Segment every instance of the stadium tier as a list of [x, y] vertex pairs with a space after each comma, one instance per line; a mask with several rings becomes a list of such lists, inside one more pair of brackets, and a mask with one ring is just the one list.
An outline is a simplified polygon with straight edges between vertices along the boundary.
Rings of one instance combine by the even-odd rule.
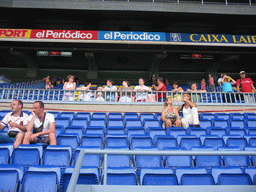
[[[236, 185], [251, 186], [256, 185], [256, 113], [200, 113], [200, 127], [190, 127], [186, 130], [182, 127], [173, 127], [163, 128], [159, 113], [109, 113], [61, 112], [51, 111], [55, 118], [57, 142], [56, 146], [41, 144], [21, 145], [15, 149], [11, 143], [0, 144], [0, 191], [37, 191], [40, 187], [47, 191], [67, 191], [68, 185], [77, 163], [82, 166], [78, 175], [77, 185], [98, 185], [153, 186], [163, 186], [210, 185]], [[0, 111], [1, 118], [10, 111], [4, 111]], [[79, 156], [81, 150], [85, 153], [84, 157]], [[0, 131], [5, 132], [6, 128]]]

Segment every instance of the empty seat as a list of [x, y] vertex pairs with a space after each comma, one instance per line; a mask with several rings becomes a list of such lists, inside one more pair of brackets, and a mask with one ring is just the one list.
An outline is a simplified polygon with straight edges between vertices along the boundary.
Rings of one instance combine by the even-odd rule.
[[192, 149], [190, 148], [193, 147], [200, 147], [201, 145], [201, 140], [198, 138], [182, 138], [180, 141], [180, 147], [184, 147], [188, 150]]
[[188, 130], [187, 130], [189, 134], [193, 135], [197, 135], [195, 136], [200, 137], [202, 135], [206, 135], [206, 130], [204, 129], [198, 129], [200, 128], [194, 129], [195, 128], [189, 129], [188, 127]]
[[81, 117], [74, 117], [71, 124], [73, 126], [83, 126], [85, 130], [87, 128], [88, 122], [89, 122], [87, 118]]
[[123, 117], [121, 113], [117, 112], [110, 112], [108, 115], [108, 119], [123, 119]]
[[[130, 156], [128, 155], [108, 155], [107, 160], [107, 164], [108, 162], [107, 166], [110, 167], [132, 167], [131, 161], [130, 160]], [[105, 147], [105, 150], [110, 150], [121, 151], [125, 151], [130, 149], [127, 147]]]
[[182, 128], [182, 129], [177, 128], [179, 129], [175, 128], [167, 128], [167, 134], [174, 136], [176, 139], [178, 135], [186, 135], [186, 130]]
[[239, 135], [243, 137], [245, 134], [246, 133], [244, 129], [230, 129], [229, 132], [230, 135]]
[[109, 120], [108, 121], [107, 126], [110, 127], [110, 126], [113, 127], [124, 127], [124, 124], [122, 119], [111, 119]]
[[76, 115], [77, 118], [87, 118], [88, 122], [89, 120], [90, 122], [91, 116], [90, 112], [77, 112]]
[[124, 134], [120, 135], [107, 135], [106, 138], [105, 143], [106, 141], [106, 147], [127, 147], [128, 145], [128, 140], [126, 135]]
[[60, 117], [60, 115], [61, 113], [57, 111], [48, 111], [48, 113], [50, 113], [54, 115], [54, 118]]
[[145, 129], [142, 127], [127, 127], [127, 135], [129, 139], [131, 135], [144, 135], [145, 133]]
[[72, 121], [72, 120], [75, 116], [75, 112], [71, 112], [63, 111], [65, 112], [61, 112], [60, 117], [69, 117], [71, 121]]
[[227, 134], [227, 133], [226, 129], [220, 128], [215, 128], [217, 129], [212, 128], [214, 129], [209, 130], [209, 134], [212, 135], [219, 135], [217, 136], [221, 138], [222, 136]]
[[155, 128], [160, 127], [160, 124], [158, 120], [154, 119], [144, 119], [143, 121], [143, 125], [146, 130], [151, 127], [154, 127], [152, 128], [157, 127]]
[[248, 119], [247, 122], [247, 126], [250, 127], [256, 127], [256, 119]]
[[[81, 139], [82, 136], [84, 132], [84, 127], [82, 126], [67, 126], [65, 129], [65, 133], [75, 133], [79, 135], [79, 139]], [[78, 141], [80, 142], [80, 140]]]
[[101, 134], [103, 137], [105, 130], [105, 128], [101, 126], [88, 126], [85, 132], [87, 134]]
[[243, 115], [245, 114], [237, 113], [230, 113], [231, 120], [232, 119], [234, 119], [243, 120], [245, 116]]
[[173, 137], [169, 135], [164, 135], [166, 136], [162, 136], [156, 137], [155, 142], [154, 142], [156, 146], [157, 146], [159, 150], [163, 150], [163, 148], [168, 147], [177, 147], [177, 142], [176, 138]]
[[71, 119], [68, 117], [58, 117], [56, 118], [55, 119], [55, 125], [62, 125], [64, 128], [70, 125], [71, 123]]
[[137, 147], [151, 147], [153, 144], [152, 138], [150, 136], [144, 135], [135, 135], [131, 137], [130, 140], [130, 145], [131, 149], [135, 149]]
[[[229, 125], [228, 120], [222, 120], [217, 119], [213, 120], [213, 126], [215, 127], [219, 127], [224, 128], [229, 127]], [[200, 124], [201, 126], [201, 121]]]
[[228, 120], [230, 117], [230, 115], [226, 113], [215, 113], [215, 118], [217, 119], [221, 119]]
[[137, 119], [139, 117], [137, 113], [127, 112], [125, 112], [124, 115], [124, 120], [126, 121], [128, 119]]
[[207, 113], [201, 113], [199, 117], [200, 117], [200, 120], [208, 120], [215, 119], [215, 114]]
[[92, 118], [99, 119], [107, 119], [107, 115], [108, 114], [99, 112], [95, 112], [92, 114]]
[[138, 127], [142, 126], [142, 123], [139, 118], [135, 119], [126, 119], [125, 122], [126, 122], [125, 126], [128, 127]]
[[218, 180], [218, 184], [221, 185], [252, 185], [252, 181], [250, 177], [247, 173], [239, 173], [235, 174], [235, 173], [230, 174], [226, 173], [223, 173], [219, 175]]
[[218, 182], [218, 178], [220, 174], [225, 173], [242, 173], [242, 170], [240, 168], [236, 167], [213, 167], [212, 170], [212, 174], [216, 185]]
[[38, 149], [34, 148], [15, 148], [12, 154], [12, 164], [14, 164], [23, 165], [27, 167], [31, 165], [39, 165], [40, 161], [40, 154]]
[[205, 128], [209, 127], [212, 127], [212, 121], [210, 120], [200, 120], [200, 127], [207, 129]]
[[106, 119], [102, 119], [92, 118], [89, 124], [89, 126], [101, 127], [105, 128], [106, 126]]
[[139, 116], [139, 117], [142, 123], [144, 120], [145, 119], [155, 119], [154, 115], [151, 113], [141, 113]]
[[82, 137], [81, 142], [81, 146], [88, 147], [94, 147], [92, 146], [102, 148], [103, 144], [103, 135], [101, 134], [84, 134]]
[[153, 128], [149, 127], [151, 128], [147, 130], [147, 134], [152, 138], [153, 141], [155, 139], [153, 138], [157, 135], [164, 135], [162, 136], [166, 135], [166, 132], [164, 128], [160, 127], [156, 128]]
[[43, 165], [51, 165], [60, 166], [63, 168], [65, 168], [70, 165], [70, 162], [72, 154], [72, 148], [69, 146], [61, 145], [58, 145], [54, 146], [46, 146], [48, 147], [44, 150], [43, 157]]
[[38, 189], [40, 189], [44, 191], [55, 192], [57, 188], [58, 184], [58, 182], [57, 173], [53, 171], [51, 172], [31, 171], [27, 171], [24, 175], [22, 183], [22, 192], [31, 191], [38, 191]]
[[[91, 168], [81, 167], [79, 177], [78, 176], [77, 184], [88, 185], [94, 185], [99, 184], [99, 172], [97, 168]], [[70, 182], [71, 177], [74, 170], [74, 167], [72, 166], [66, 169], [64, 174], [62, 176], [62, 191], [64, 192], [67, 190], [69, 182]]]
[[112, 134], [113, 135], [120, 134], [118, 135], [122, 134], [126, 134], [125, 128], [123, 126], [121, 127], [107, 127], [106, 132], [107, 135], [111, 135]]
[[10, 156], [10, 152], [8, 148], [1, 147], [0, 150], [0, 164], [8, 164], [9, 162]]
[[176, 173], [176, 174], [178, 181], [179, 185], [181, 183], [181, 179], [182, 175], [187, 174], [207, 174], [207, 172], [205, 168], [201, 168], [192, 167], [188, 168], [177, 168]]
[[141, 185], [178, 185], [177, 177], [176, 176], [170, 168], [143, 168], [141, 171], [140, 177], [140, 181]]
[[228, 139], [227, 140], [227, 146], [236, 146], [240, 147], [241, 150], [244, 150], [245, 147], [248, 146], [247, 141], [245, 138], [230, 138]]
[[230, 127], [237, 127], [241, 128], [241, 129], [245, 127], [245, 123], [244, 120], [239, 120], [235, 119], [237, 120], [232, 119], [231, 121], [230, 119]]
[[225, 145], [224, 140], [221, 138], [206, 138], [204, 141], [204, 146], [207, 146], [215, 148], [213, 149], [216, 150], [220, 147], [226, 146]]
[[76, 133], [60, 133], [57, 137], [57, 145], [70, 145], [72, 148], [72, 150], [75, 150], [79, 144], [80, 142], [79, 135]]
[[0, 191], [17, 191], [20, 183], [19, 176], [19, 174], [17, 170], [1, 170], [0, 168]]
[[215, 183], [212, 175], [210, 174], [183, 174], [181, 178], [181, 185], [214, 185]]
[[[108, 168], [107, 171], [107, 185], [137, 185], [137, 177], [134, 168], [128, 167], [121, 167], [117, 168]], [[102, 181], [104, 178], [104, 174], [102, 177]]]

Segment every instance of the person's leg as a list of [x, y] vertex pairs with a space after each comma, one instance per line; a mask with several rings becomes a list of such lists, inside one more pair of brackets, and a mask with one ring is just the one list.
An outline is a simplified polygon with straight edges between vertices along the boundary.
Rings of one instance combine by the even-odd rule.
[[167, 119], [166, 123], [165, 121], [166, 128], [171, 127], [172, 127], [172, 123], [170, 119]]
[[186, 129], [189, 127], [189, 120], [184, 118], [181, 119], [182, 125], [182, 127]]
[[14, 144], [14, 148], [16, 148], [21, 144], [22, 144], [24, 136], [24, 133], [21, 132], [17, 134], [16, 137]]
[[49, 143], [51, 145], [57, 145], [57, 142], [55, 133], [49, 133], [48, 137], [46, 138], [45, 143]]
[[182, 122], [179, 118], [179, 120], [176, 120], [174, 124], [175, 124], [175, 127], [181, 127], [182, 126]]
[[32, 134], [31, 132], [26, 132], [23, 140], [23, 144], [30, 144], [30, 140], [29, 140]]
[[198, 111], [196, 107], [193, 107], [192, 110], [192, 123], [195, 125], [199, 125], [200, 124], [199, 121]]

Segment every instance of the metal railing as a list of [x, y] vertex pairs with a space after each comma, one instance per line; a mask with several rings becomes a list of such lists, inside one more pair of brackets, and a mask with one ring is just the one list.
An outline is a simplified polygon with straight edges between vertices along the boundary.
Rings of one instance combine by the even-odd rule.
[[[15, 99], [19, 99], [25, 102], [31, 103], [35, 101], [40, 100], [46, 103], [58, 103], [81, 104], [121, 104], [158, 105], [162, 105], [166, 97], [172, 97], [173, 101], [173, 105], [179, 105], [184, 104], [182, 100], [184, 92], [161, 92], [157, 91], [141, 92], [137, 92], [133, 91], [129, 92], [125, 91], [79, 91], [77, 90], [71, 91], [55, 89], [50, 90], [42, 89], [12, 89], [8, 88], [6, 89], [2, 88], [0, 91], [0, 102], [10, 102]], [[191, 92], [191, 101], [197, 103], [197, 105], [245, 105], [256, 106], [256, 97], [254, 93], [237, 93], [229, 92], [231, 93], [217, 92]]]
[[256, 156], [256, 151], [177, 151], [179, 150], [171, 151], [143, 151], [125, 150], [123, 151], [105, 150], [81, 149], [72, 175], [71, 178], [70, 182], [68, 186], [67, 192], [71, 192], [75, 191], [75, 189], [80, 172], [83, 160], [85, 154], [93, 154], [104, 155], [103, 174], [104, 176], [103, 181], [103, 185], [107, 185], [107, 159], [108, 155], [143, 155], [164, 156]]

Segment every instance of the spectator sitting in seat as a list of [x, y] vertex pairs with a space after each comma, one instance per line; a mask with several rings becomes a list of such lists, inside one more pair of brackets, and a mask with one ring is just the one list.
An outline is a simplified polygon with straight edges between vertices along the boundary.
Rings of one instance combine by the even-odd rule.
[[44, 112], [44, 103], [41, 101], [35, 101], [33, 105], [33, 109], [31, 113], [32, 113], [29, 117], [28, 121], [27, 130], [24, 137], [23, 144], [38, 143], [48, 143], [51, 145], [55, 145], [57, 144], [55, 132], [55, 122], [54, 115], [47, 113]]
[[148, 96], [147, 92], [149, 91], [153, 91], [150, 88], [144, 85], [145, 83], [145, 82], [143, 78], [139, 78], [139, 85], [137, 86], [135, 86], [134, 91], [137, 91], [136, 96], [136, 101], [139, 102], [146, 102], [147, 100], [147, 94]]
[[82, 90], [85, 92], [79, 93], [78, 99], [85, 101], [91, 101], [92, 92], [87, 92], [85, 91], [89, 91], [92, 84], [89, 82], [85, 82], [83, 86], [78, 87], [76, 90]]
[[154, 85], [151, 86], [153, 87], [155, 91], [161, 91], [159, 92], [158, 93], [158, 100], [159, 102], [163, 102], [166, 97], [166, 93], [167, 89], [166, 91], [166, 86], [163, 82], [163, 78], [161, 77], [160, 76], [157, 80], [157, 82], [158, 86]]
[[26, 113], [22, 112], [23, 104], [23, 102], [19, 100], [14, 100], [13, 102], [12, 100], [11, 106], [12, 112], [6, 114], [2, 121], [0, 123], [0, 130], [1, 130], [6, 126], [8, 126], [8, 132], [6, 133], [0, 133], [0, 143], [14, 143], [14, 148], [18, 147], [22, 142], [24, 137], [24, 132], [26, 132], [26, 127], [25, 127], [27, 124], [28, 116]]
[[110, 79], [107, 80], [107, 86], [102, 90], [105, 91], [113, 91], [115, 92], [109, 93], [111, 92], [106, 92], [106, 101], [116, 101], [116, 95], [115, 90], [116, 92], [117, 91], [117, 87], [113, 85], [114, 83], [114, 81]]
[[172, 99], [173, 98], [169, 97], [165, 99], [164, 105], [164, 109], [162, 111], [161, 120], [164, 121], [163, 126], [165, 128], [172, 127], [173, 123], [175, 127], [181, 127], [181, 120], [178, 112], [177, 109], [173, 108], [172, 105]]
[[[63, 89], [66, 90], [75, 90], [76, 86], [76, 83], [74, 81], [75, 77], [74, 75], [70, 75], [66, 78], [68, 78], [68, 82], [65, 82], [63, 86]], [[68, 92], [65, 92], [63, 99], [65, 101], [69, 100], [70, 101], [74, 101], [74, 92], [66, 91]]]
[[177, 110], [177, 111], [181, 111], [183, 114], [183, 118], [181, 119], [182, 125], [186, 130], [189, 126], [189, 124], [193, 124], [195, 128], [196, 127], [200, 127], [199, 122], [198, 111], [196, 107], [196, 103], [192, 102], [191, 101], [191, 97], [189, 93], [185, 93], [184, 92], [183, 97], [184, 104], [178, 107]]
[[125, 88], [119, 88], [119, 91], [121, 91], [120, 93], [120, 97], [119, 102], [132, 102], [131, 93], [132, 90], [133, 92], [133, 88], [130, 86], [129, 81], [123, 81], [122, 84], [124, 87]]

